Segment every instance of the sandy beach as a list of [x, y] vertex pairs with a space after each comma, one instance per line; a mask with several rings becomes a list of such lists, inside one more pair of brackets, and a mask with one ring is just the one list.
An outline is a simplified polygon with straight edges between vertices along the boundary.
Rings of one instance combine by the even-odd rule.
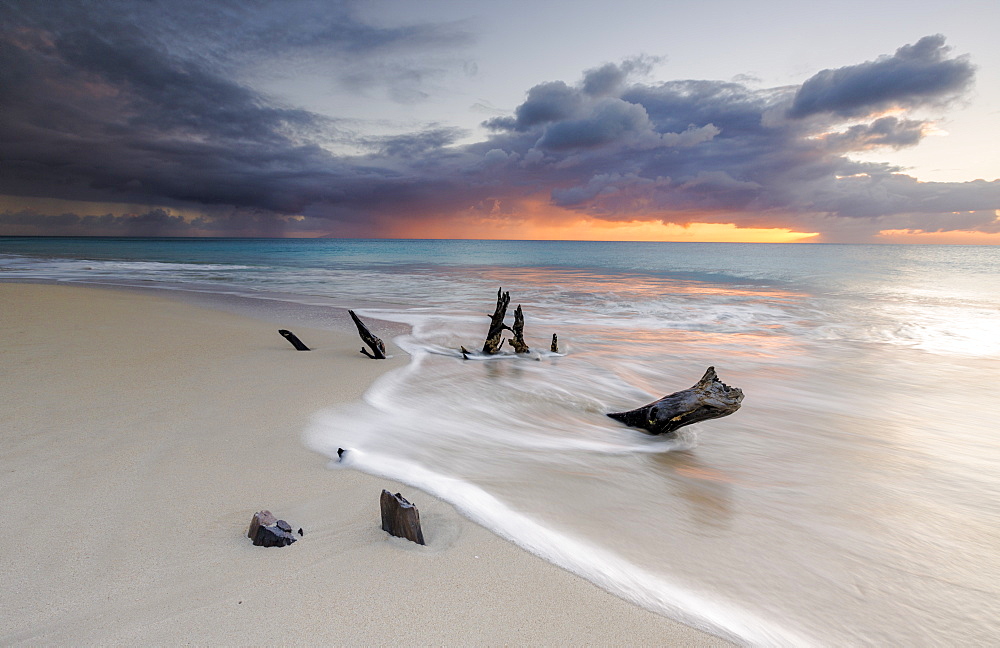
[[[361, 345], [354, 331], [294, 330], [314, 351], [297, 353], [268, 323], [134, 292], [50, 285], [0, 284], [3, 370], [0, 374], [0, 505], [7, 528], [0, 543], [1, 644], [228, 644], [454, 645], [491, 644], [710, 646], [725, 642], [642, 609], [532, 555], [461, 517], [448, 505], [414, 489], [347, 469], [330, 470], [327, 459], [305, 448], [300, 438], [312, 415], [326, 406], [357, 399], [379, 374], [408, 361], [397, 348], [389, 361], [371, 361], [357, 352]], [[378, 499], [382, 488], [399, 491], [420, 508], [428, 547], [392, 538], [379, 529]], [[253, 547], [245, 534], [252, 513], [265, 507], [306, 533], [297, 544], [282, 549]]]

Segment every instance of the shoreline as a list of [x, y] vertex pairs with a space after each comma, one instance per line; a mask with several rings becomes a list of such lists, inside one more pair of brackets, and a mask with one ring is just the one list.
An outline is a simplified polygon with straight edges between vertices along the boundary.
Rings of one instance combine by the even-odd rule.
[[[2, 389], [0, 505], [20, 533], [4, 535], [0, 606], [6, 611], [1, 643], [223, 643], [585, 644], [728, 645], [725, 641], [647, 611], [537, 557], [462, 517], [449, 505], [413, 488], [352, 470], [328, 470], [326, 458], [306, 448], [301, 437], [311, 417], [326, 407], [358, 399], [379, 375], [408, 361], [398, 348], [387, 362], [374, 362], [357, 353], [361, 343], [353, 328], [317, 329], [294, 324], [294, 332], [315, 351], [295, 352], [270, 323], [129, 288], [17, 282], [0, 283], [4, 329]], [[428, 547], [389, 537], [379, 527], [378, 498], [382, 488], [399, 491], [420, 509]], [[306, 532], [299, 542], [283, 549], [254, 548], [244, 534], [252, 513], [265, 507]]]

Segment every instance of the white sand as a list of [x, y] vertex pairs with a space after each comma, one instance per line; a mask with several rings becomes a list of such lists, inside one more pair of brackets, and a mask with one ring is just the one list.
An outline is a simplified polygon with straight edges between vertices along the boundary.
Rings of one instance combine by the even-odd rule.
[[[360, 354], [356, 332], [294, 329], [315, 351], [297, 352], [267, 323], [132, 292], [48, 285], [0, 284], [0, 505], [3, 529], [0, 545], [0, 644], [370, 644], [727, 645], [722, 641], [643, 610], [541, 560], [462, 518], [448, 505], [414, 489], [349, 470], [328, 470], [327, 459], [304, 448], [300, 437], [314, 411], [357, 398], [379, 373], [407, 361], [401, 351], [388, 361], [371, 361]], [[379, 527], [378, 499], [382, 488], [401, 492], [419, 507], [428, 547], [389, 537]], [[253, 547], [244, 533], [253, 512], [265, 507], [307, 533], [298, 543], [281, 549]]]

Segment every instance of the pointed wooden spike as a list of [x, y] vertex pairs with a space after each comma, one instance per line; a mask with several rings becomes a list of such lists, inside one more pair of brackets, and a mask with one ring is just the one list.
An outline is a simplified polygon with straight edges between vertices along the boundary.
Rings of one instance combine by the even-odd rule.
[[365, 349], [361, 349], [361, 353], [373, 359], [386, 359], [385, 346], [381, 339], [370, 332], [368, 328], [358, 317], [353, 310], [349, 310], [349, 313], [357, 327], [360, 336], [364, 343], [372, 350], [369, 354]]

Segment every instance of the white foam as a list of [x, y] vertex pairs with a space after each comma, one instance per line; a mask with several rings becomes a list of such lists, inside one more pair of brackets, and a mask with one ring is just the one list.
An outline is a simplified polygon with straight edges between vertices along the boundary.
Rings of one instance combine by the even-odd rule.
[[[727, 602], [680, 588], [645, 571], [617, 554], [580, 539], [560, 533], [511, 508], [488, 493], [469, 483], [432, 472], [417, 464], [389, 456], [351, 449], [334, 466], [351, 468], [404, 483], [424, 491], [451, 504], [466, 517], [536, 555], [584, 578], [610, 592], [645, 608], [737, 643], [755, 645], [788, 646], [804, 646], [812, 643], [790, 630], [765, 621]], [[331, 453], [313, 438], [313, 447]]]

